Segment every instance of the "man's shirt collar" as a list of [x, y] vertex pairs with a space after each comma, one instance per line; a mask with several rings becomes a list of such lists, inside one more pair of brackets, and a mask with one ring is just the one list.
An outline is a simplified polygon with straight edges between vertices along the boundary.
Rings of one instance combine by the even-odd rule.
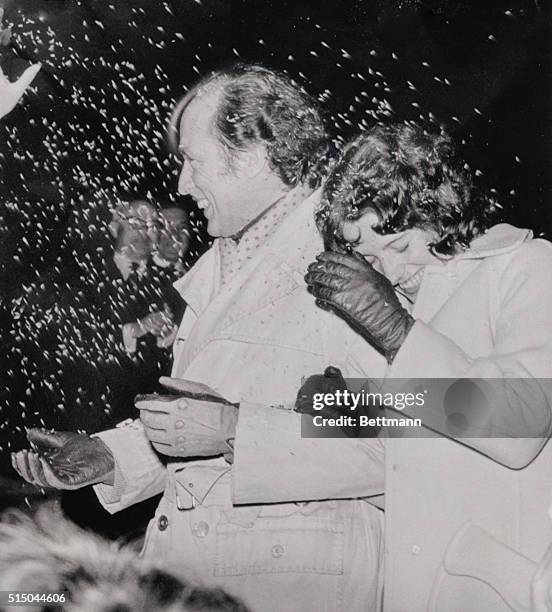
[[314, 191], [310, 188], [302, 185], [293, 189], [283, 196], [277, 199], [267, 208], [250, 222], [237, 234], [231, 237], [217, 239], [219, 245], [221, 265], [221, 281], [224, 285], [243, 265], [247, 261], [252, 258], [260, 246], [270, 239], [287, 216], [299, 206]]

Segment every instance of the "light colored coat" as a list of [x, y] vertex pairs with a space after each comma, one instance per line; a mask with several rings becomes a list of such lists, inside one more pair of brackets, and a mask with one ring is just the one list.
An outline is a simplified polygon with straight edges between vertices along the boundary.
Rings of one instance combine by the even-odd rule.
[[[543, 439], [487, 439], [471, 440], [479, 452], [448, 438], [416, 439], [386, 439], [386, 511], [385, 612], [484, 612], [527, 611], [529, 603], [529, 580], [552, 537], [547, 511], [552, 498], [552, 444], [547, 444], [539, 455]], [[388, 373], [389, 378], [552, 378], [552, 245], [544, 240], [532, 240], [530, 232], [500, 224], [472, 243], [470, 250], [443, 266], [427, 267], [413, 314], [417, 320]], [[519, 397], [516, 405], [504, 406], [504, 410], [521, 410], [528, 423], [537, 427], [544, 437], [550, 430], [550, 403], [544, 412], [533, 411], [536, 405]]]
[[379, 440], [309, 439], [300, 438], [300, 415], [290, 412], [303, 377], [323, 371], [330, 364], [340, 367], [346, 376], [384, 375], [387, 363], [340, 319], [317, 308], [302, 279], [308, 265], [323, 247], [312, 217], [317, 193], [295, 210], [231, 280], [221, 287], [219, 254], [217, 242], [176, 286], [188, 304], [176, 341], [173, 376], [204, 382], [231, 401], [241, 401], [233, 467], [218, 459], [162, 464], [152, 451], [139, 422], [99, 434], [115, 454], [117, 465], [114, 487], [100, 485], [95, 488], [104, 506], [112, 513], [164, 490], [164, 496], [146, 535], [144, 554], [186, 576], [219, 585], [241, 598], [256, 611], [351, 612], [378, 609], [381, 588], [379, 571], [383, 550], [380, 511], [360, 498], [383, 492], [383, 448]]

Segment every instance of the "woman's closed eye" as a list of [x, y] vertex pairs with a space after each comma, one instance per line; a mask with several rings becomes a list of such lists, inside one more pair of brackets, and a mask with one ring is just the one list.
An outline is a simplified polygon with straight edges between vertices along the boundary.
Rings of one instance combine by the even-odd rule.
[[407, 242], [403, 242], [399, 243], [394, 243], [391, 247], [394, 251], [398, 253], [402, 253], [406, 251], [409, 247], [409, 243]]

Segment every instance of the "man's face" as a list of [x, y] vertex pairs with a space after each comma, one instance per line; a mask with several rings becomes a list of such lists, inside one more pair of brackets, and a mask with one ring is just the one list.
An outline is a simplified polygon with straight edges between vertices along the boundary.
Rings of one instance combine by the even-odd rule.
[[434, 240], [434, 234], [427, 230], [419, 228], [414, 228], [393, 234], [381, 235], [375, 232], [373, 228], [378, 222], [378, 216], [372, 211], [368, 211], [359, 219], [352, 221], [346, 221], [343, 226], [343, 236], [346, 241], [355, 243], [354, 250], [363, 256], [378, 271], [386, 276], [394, 286], [398, 286], [405, 293], [411, 296], [416, 296], [421, 283], [425, 267], [430, 264], [440, 263], [440, 260], [431, 253], [427, 245]]
[[115, 246], [116, 250], [123, 254], [131, 261], [139, 263], [148, 259], [152, 250], [152, 241], [154, 240], [156, 217], [155, 209], [149, 203], [140, 201], [133, 201], [125, 210], [121, 212], [119, 220], [119, 228]]
[[207, 230], [212, 237], [228, 237], [237, 233], [258, 214], [255, 192], [256, 178], [250, 176], [242, 170], [243, 166], [240, 162], [241, 153], [235, 153], [231, 167], [216, 136], [214, 123], [219, 93], [216, 88], [211, 88], [197, 94], [183, 113], [180, 128], [180, 143], [179, 148], [183, 157], [183, 164], [178, 185], [178, 192], [183, 195], [190, 195], [194, 199], [208, 221]]
[[123, 225], [123, 229], [117, 242], [117, 250], [128, 258], [131, 262], [140, 263], [148, 259], [151, 253], [152, 249], [151, 243], [148, 238]]
[[157, 249], [160, 256], [168, 262], [176, 263], [183, 252], [187, 251], [189, 243], [189, 231], [187, 214], [182, 209], [170, 207], [163, 210], [160, 212], [161, 227], [158, 238]]

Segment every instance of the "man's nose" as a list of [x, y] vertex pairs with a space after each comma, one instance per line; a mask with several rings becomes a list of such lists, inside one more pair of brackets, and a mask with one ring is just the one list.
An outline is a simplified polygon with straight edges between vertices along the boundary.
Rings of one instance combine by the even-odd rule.
[[180, 174], [178, 184], [178, 193], [181, 195], [190, 195], [193, 185], [191, 168], [189, 163], [184, 162]]

